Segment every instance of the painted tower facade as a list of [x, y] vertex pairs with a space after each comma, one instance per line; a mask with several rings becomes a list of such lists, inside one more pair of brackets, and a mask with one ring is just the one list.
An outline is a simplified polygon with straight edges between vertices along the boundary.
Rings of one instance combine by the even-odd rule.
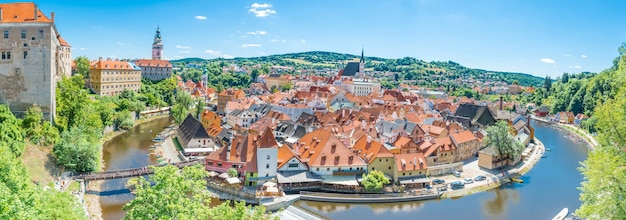
[[156, 32], [154, 39], [154, 42], [152, 46], [152, 59], [155, 60], [161, 60], [162, 55], [163, 45], [161, 37], [160, 29], [158, 26]]

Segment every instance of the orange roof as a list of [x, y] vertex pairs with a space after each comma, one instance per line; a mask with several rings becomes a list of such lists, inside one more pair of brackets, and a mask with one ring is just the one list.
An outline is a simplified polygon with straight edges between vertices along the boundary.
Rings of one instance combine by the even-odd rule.
[[61, 46], [70, 47], [72, 46], [67, 42], [59, 35], [57, 35], [57, 39], [58, 39]]
[[[0, 8], [2, 9], [1, 18], [1, 22], [44, 22], [49, 23], [53, 21], [46, 16], [32, 1], [27, 3], [8, 3], [0, 4]], [[35, 13], [37, 17], [35, 21]]]
[[377, 158], [386, 157], [393, 157], [393, 154], [390, 153], [384, 145], [374, 140], [370, 137], [364, 135], [356, 142], [352, 148], [358, 151], [358, 156], [367, 162], [370, 163]]
[[172, 65], [169, 61], [165, 60], [146, 59], [140, 59], [135, 62], [135, 63], [137, 66], [144, 67], [172, 67]]
[[127, 62], [123, 61], [113, 60], [97, 60], [92, 63], [91, 68], [92, 69], [98, 69], [117, 70], [133, 70], [133, 66]]
[[454, 142], [458, 144], [460, 143], [464, 143], [470, 141], [477, 140], [477, 138], [471, 131], [467, 131], [467, 130], [459, 133], [451, 134], [450, 137]]
[[403, 136], [400, 136], [394, 144], [394, 146], [398, 148], [402, 148], [408, 146], [407, 144], [411, 141], [411, 139]]
[[367, 164], [358, 157], [352, 150], [347, 147], [329, 131], [323, 128], [320, 128], [303, 136], [294, 146], [295, 151], [300, 157], [302, 162], [306, 161], [309, 166], [366, 166]]
[[411, 154], [399, 154], [395, 155], [396, 159], [395, 158], [396, 163], [397, 171], [415, 171], [424, 170], [428, 168], [424, 154], [420, 153], [413, 153]]
[[[285, 145], [283, 146], [278, 148], [278, 153], [277, 160], [278, 164], [277, 168], [280, 168], [286, 164], [293, 158], [295, 157], [295, 155], [291, 149], [287, 146]], [[295, 158], [299, 160], [297, 157]]]

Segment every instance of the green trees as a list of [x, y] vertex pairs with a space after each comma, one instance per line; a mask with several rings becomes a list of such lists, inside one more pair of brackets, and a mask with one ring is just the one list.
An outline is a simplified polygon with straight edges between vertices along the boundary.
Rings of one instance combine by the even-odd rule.
[[59, 133], [56, 127], [52, 126], [52, 124], [48, 121], [43, 121], [43, 114], [40, 107], [35, 105], [27, 109], [27, 110], [22, 121], [22, 128], [24, 129], [25, 137], [29, 139], [31, 142], [42, 145], [48, 146], [57, 142], [59, 138]]
[[92, 139], [87, 135], [83, 135], [86, 131], [81, 127], [74, 127], [69, 130], [64, 131], [61, 135], [60, 141], [53, 147], [53, 151], [58, 163], [64, 166], [68, 170], [80, 172], [86, 172], [95, 171], [97, 163], [98, 139]]
[[63, 192], [59, 192], [55, 190], [44, 190], [30, 182], [29, 176], [22, 162], [21, 156], [24, 148], [24, 140], [21, 135], [22, 131], [20, 121], [10, 112], [8, 107], [4, 105], [0, 105], [0, 219], [85, 219], [84, 213], [73, 196]]
[[206, 189], [206, 181], [205, 179], [208, 175], [207, 171], [200, 165], [186, 167], [179, 171], [177, 167], [169, 165], [162, 167], [152, 167], [154, 173], [151, 177], [152, 185], [143, 177], [133, 178], [128, 184], [129, 188], [134, 189], [135, 198], [125, 205], [122, 209], [127, 211], [125, 219], [208, 219], [209, 213], [210, 194]]
[[177, 92], [176, 95], [176, 104], [172, 106], [171, 113], [176, 123], [179, 124], [186, 118], [189, 113], [189, 110], [193, 100], [190, 94], [186, 92]]
[[487, 135], [485, 137], [485, 145], [493, 147], [499, 155], [505, 156], [509, 158], [515, 158], [521, 155], [524, 147], [521, 143], [517, 142], [509, 132], [509, 126], [507, 122], [502, 120], [493, 125], [486, 128]]
[[277, 217], [272, 218], [265, 214], [265, 206], [255, 206], [254, 208], [251, 206], [246, 206], [244, 201], [235, 202], [235, 206], [231, 207], [229, 203], [225, 202], [209, 210], [209, 215], [212, 220], [257, 220], [280, 219]]
[[198, 97], [197, 102], [195, 108], [195, 116], [199, 118], [204, 111], [206, 104], [203, 98], [202, 97]]
[[80, 56], [76, 58], [75, 57], [76, 70], [76, 74], [80, 74], [84, 78], [88, 79], [89, 77], [89, 73], [90, 63], [89, 59], [85, 56]]
[[582, 163], [582, 167], [579, 168], [585, 177], [582, 183], [580, 200], [582, 201], [581, 207], [576, 211], [576, 215], [585, 219], [626, 219], [626, 203], [623, 202], [626, 196], [626, 123], [626, 88], [622, 85], [626, 79], [626, 54], [620, 53], [616, 64], [612, 69], [608, 70], [610, 75], [614, 75], [614, 83], [619, 85], [619, 92], [611, 99], [607, 99], [604, 103], [600, 103], [594, 113], [593, 119], [599, 134], [597, 138], [599, 145], [594, 151], [590, 152], [587, 160]]
[[385, 177], [383, 172], [375, 170], [376, 171], [372, 171], [368, 173], [370, 174], [363, 174], [362, 177], [362, 184], [368, 192], [369, 191], [378, 191], [382, 189], [384, 185], [389, 184], [389, 180]]
[[233, 169], [235, 168], [230, 168], [227, 170], [227, 174], [228, 173], [230, 177], [238, 177], [238, 173], [237, 170]]

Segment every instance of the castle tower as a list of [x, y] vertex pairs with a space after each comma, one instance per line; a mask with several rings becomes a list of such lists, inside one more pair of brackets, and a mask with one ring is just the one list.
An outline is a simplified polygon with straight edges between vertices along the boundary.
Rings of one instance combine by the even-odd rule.
[[160, 32], [160, 28], [158, 26], [156, 32], [154, 39], [154, 42], [152, 46], [152, 59], [155, 60], [160, 60], [162, 56], [163, 45]]

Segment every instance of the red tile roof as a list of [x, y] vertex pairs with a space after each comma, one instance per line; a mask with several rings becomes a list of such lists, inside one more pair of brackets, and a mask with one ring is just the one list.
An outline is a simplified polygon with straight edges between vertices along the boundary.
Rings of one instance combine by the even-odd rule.
[[362, 136], [354, 145], [352, 149], [357, 150], [358, 156], [364, 160], [369, 164], [377, 158], [386, 157], [393, 157], [393, 154], [390, 153], [384, 145], [376, 141], [372, 138], [365, 135], [366, 136]]
[[134, 63], [138, 66], [143, 67], [172, 67], [172, 65], [169, 61], [165, 60], [144, 59], [143, 59], [139, 59]]
[[123, 61], [113, 60], [98, 60], [91, 63], [91, 69], [98, 69], [117, 70], [133, 70], [133, 66], [127, 62]]
[[[4, 23], [7, 22], [38, 22], [49, 23], [53, 21], [47, 17], [33, 2], [29, 2], [27, 3], [8, 3], [0, 4], [0, 8], [2, 8], [1, 18], [0, 22]], [[35, 10], [37, 15], [36, 21], [35, 19]]]
[[426, 160], [423, 153], [413, 153], [411, 154], [401, 154], [395, 155], [396, 159], [395, 158], [396, 163], [397, 171], [413, 171], [426, 170], [428, 166], [427, 165]]

